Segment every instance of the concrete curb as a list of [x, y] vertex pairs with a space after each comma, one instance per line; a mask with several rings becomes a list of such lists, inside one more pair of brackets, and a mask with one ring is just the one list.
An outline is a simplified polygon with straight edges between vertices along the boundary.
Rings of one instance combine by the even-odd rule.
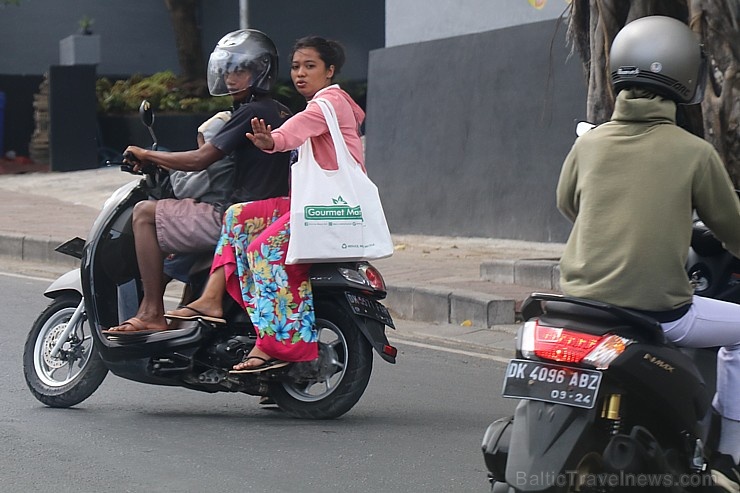
[[499, 260], [481, 263], [480, 272], [481, 279], [503, 284], [515, 284], [559, 291], [560, 287], [559, 282], [560, 275], [558, 259], [525, 259], [521, 260]]
[[63, 240], [49, 236], [37, 236], [5, 233], [0, 235], [0, 254], [10, 260], [36, 262], [73, 268], [79, 266], [79, 260], [60, 253], [54, 250], [67, 239]]
[[442, 323], [458, 325], [469, 322], [472, 326], [483, 327], [489, 329], [495, 326], [511, 324], [515, 324], [515, 300], [467, 290], [454, 290], [443, 288], [422, 288], [409, 285], [388, 285], [388, 297], [383, 301], [389, 309], [403, 319], [433, 323]]

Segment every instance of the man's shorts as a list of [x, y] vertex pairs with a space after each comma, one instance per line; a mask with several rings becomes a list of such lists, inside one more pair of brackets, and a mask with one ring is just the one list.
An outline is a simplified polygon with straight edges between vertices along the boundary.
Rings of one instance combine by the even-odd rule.
[[164, 253], [186, 253], [208, 251], [213, 251], [220, 235], [222, 218], [220, 210], [214, 205], [200, 202], [190, 199], [164, 199], [156, 201], [155, 221], [158, 243]]

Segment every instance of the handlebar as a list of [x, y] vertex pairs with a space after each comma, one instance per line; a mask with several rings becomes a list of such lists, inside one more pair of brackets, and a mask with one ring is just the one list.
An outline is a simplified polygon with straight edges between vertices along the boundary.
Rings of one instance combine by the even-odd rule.
[[[130, 152], [123, 153], [123, 161], [106, 161], [106, 166], [120, 166], [121, 171], [136, 175], [155, 175], [159, 169], [154, 163], [146, 163], [141, 165], [141, 161], [136, 158], [134, 154]], [[134, 167], [138, 165], [142, 166], [135, 172]]]
[[[106, 165], [111, 166], [119, 166], [120, 170], [127, 173], [138, 176], [142, 176], [141, 185], [153, 197], [158, 199], [170, 197], [172, 192], [169, 182], [169, 171], [164, 168], [161, 168], [150, 162], [146, 162], [135, 170], [139, 164], [132, 155], [131, 157], [124, 156], [124, 159], [119, 161], [106, 160]], [[127, 159], [134, 161], [133, 163]]]
[[135, 175], [154, 175], [158, 172], [159, 168], [152, 163], [148, 163], [143, 166], [137, 171], [134, 170], [135, 165], [125, 161], [114, 161], [108, 160], [105, 162], [106, 166], [119, 166], [121, 171], [129, 173]]

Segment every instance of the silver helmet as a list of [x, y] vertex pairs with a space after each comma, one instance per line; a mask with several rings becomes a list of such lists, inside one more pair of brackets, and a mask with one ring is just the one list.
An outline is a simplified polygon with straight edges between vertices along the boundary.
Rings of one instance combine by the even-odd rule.
[[228, 95], [233, 93], [227, 86], [224, 78], [226, 74], [238, 70], [248, 70], [251, 75], [251, 80], [248, 88], [252, 94], [265, 94], [271, 91], [276, 81], [278, 69], [278, 54], [274, 43], [268, 36], [258, 30], [246, 29], [229, 33], [220, 40], [210, 55], [207, 72], [207, 81], [210, 94], [216, 96]]
[[662, 16], [647, 16], [629, 23], [615, 36], [610, 52], [610, 66], [611, 80], [616, 92], [627, 87], [643, 87], [678, 103], [690, 104], [700, 102], [703, 96], [703, 86], [705, 78], [705, 64], [701, 46], [695, 34], [683, 23], [673, 18]]

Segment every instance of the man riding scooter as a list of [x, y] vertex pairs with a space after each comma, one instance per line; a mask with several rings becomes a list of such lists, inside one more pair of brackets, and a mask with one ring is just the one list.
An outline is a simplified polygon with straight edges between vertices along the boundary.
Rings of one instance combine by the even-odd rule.
[[264, 154], [243, 136], [251, 129], [251, 118], [264, 118], [274, 128], [279, 127], [291, 114], [287, 108], [271, 98], [270, 93], [276, 81], [278, 68], [278, 57], [274, 42], [263, 33], [247, 29], [226, 34], [218, 43], [210, 57], [208, 67], [208, 84], [210, 93], [215, 96], [231, 95], [235, 103], [231, 118], [211, 140], [196, 150], [177, 152], [164, 152], [129, 146], [123, 155], [135, 168], [148, 163], [174, 170], [191, 171], [202, 170], [230, 154], [235, 163], [234, 189], [229, 201], [223, 204], [211, 204], [188, 199], [170, 199], [142, 201], [135, 206], [133, 217], [133, 226], [138, 266], [141, 274], [144, 296], [135, 316], [103, 333], [117, 335], [152, 333], [169, 329], [164, 314], [164, 287], [163, 258], [172, 253], [212, 252], [219, 236], [223, 211], [233, 203], [251, 201], [288, 195], [289, 153]]
[[641, 312], [660, 322], [666, 338], [682, 347], [719, 347], [717, 390], [713, 405], [722, 417], [719, 451], [709, 464], [718, 483], [729, 491], [740, 491], [740, 476], [737, 465], [740, 458], [740, 329], [740, 305], [695, 296], [684, 269], [689, 249], [694, 211], [735, 256], [740, 257], [740, 203], [722, 160], [711, 144], [676, 126], [676, 104], [693, 104], [702, 100], [705, 65], [700, 45], [694, 33], [682, 22], [668, 17], [650, 16], [630, 22], [617, 34], [610, 52], [611, 78], [617, 98], [612, 119], [578, 138], [565, 161], [557, 188], [557, 206], [574, 224], [560, 263], [562, 291], [569, 296], [600, 301]]

